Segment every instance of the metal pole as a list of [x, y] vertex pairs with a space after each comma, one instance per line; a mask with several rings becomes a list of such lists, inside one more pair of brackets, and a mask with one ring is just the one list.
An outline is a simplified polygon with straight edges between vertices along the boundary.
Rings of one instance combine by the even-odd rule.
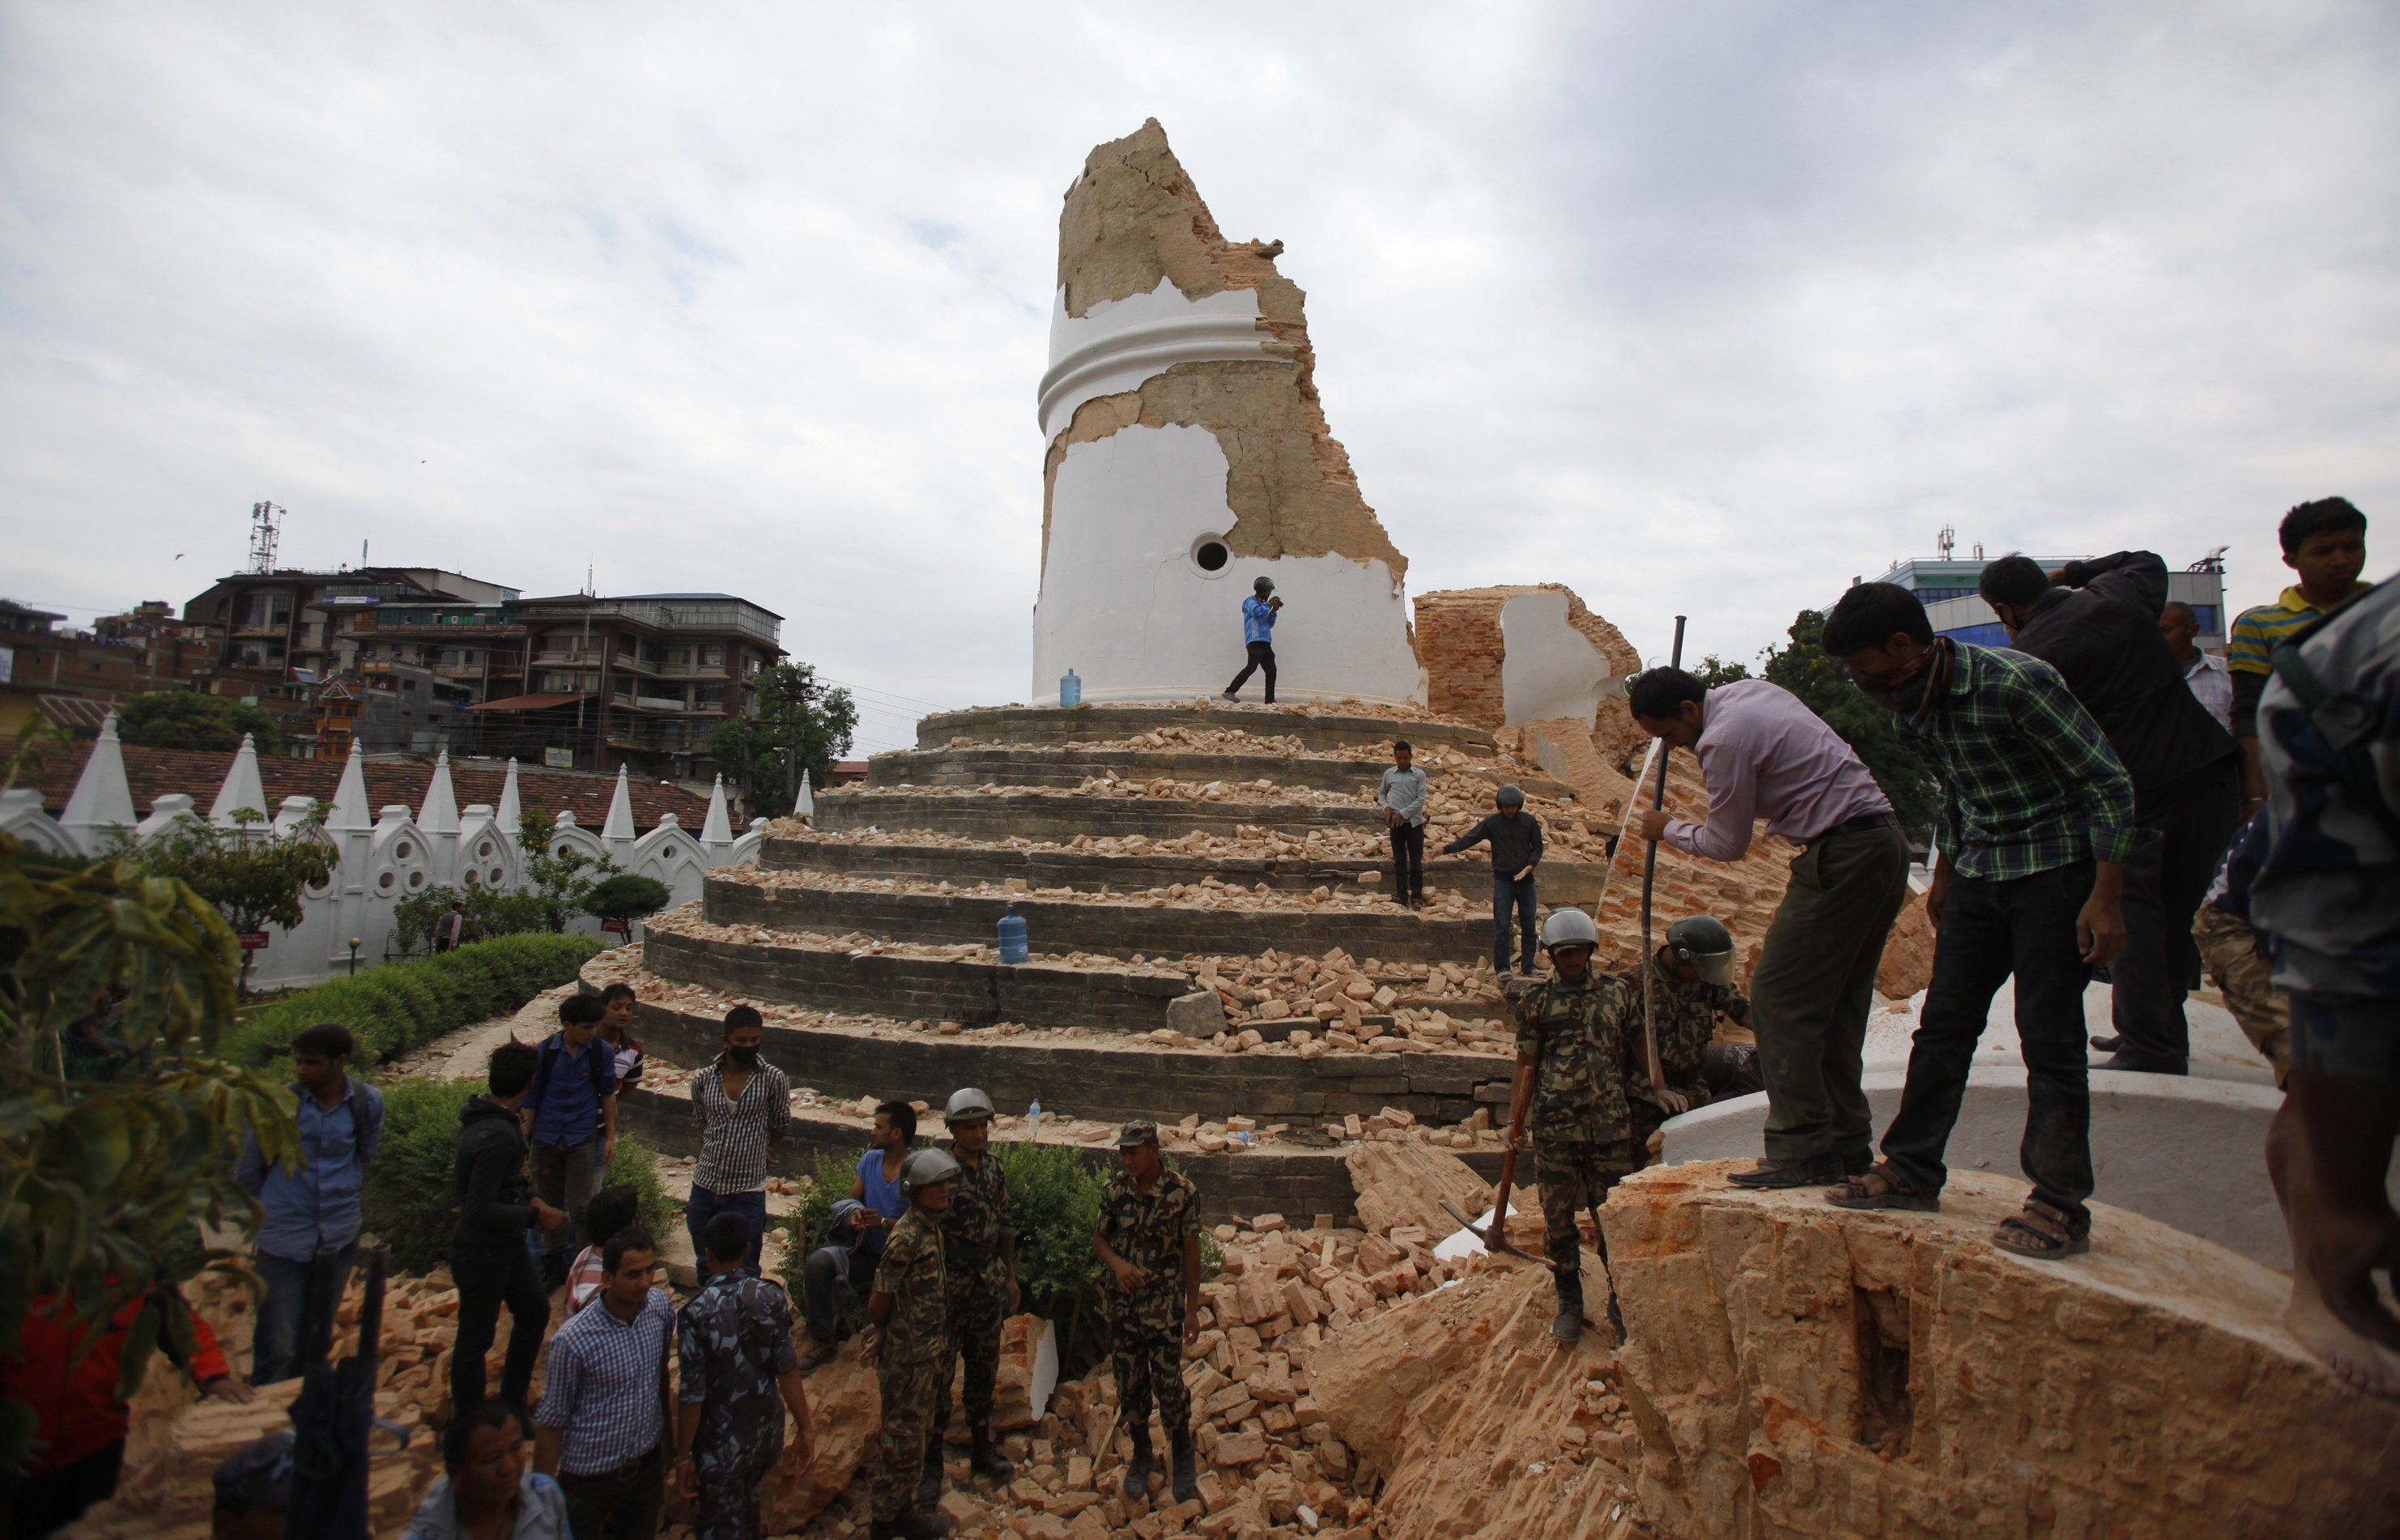
[[[1655, 962], [1652, 955], [1653, 901], [1657, 849], [1657, 841], [1646, 841], [1641, 911], [1642, 946], [1639, 971], [1643, 982], [1643, 1034], [1646, 1066], [1654, 1091], [1662, 1092], [1666, 1089], [1657, 1048], [1652, 1009], [1652, 985]], [[1671, 747], [1661, 739], [1657, 775], [1652, 789], [1653, 810], [1662, 807]], [[1686, 618], [1677, 615], [1670, 666], [1679, 668], [1684, 644]]]

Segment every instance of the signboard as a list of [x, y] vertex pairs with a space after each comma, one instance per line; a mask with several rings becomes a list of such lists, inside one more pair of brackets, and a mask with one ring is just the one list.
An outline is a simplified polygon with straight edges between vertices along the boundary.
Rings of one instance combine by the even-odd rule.
[[247, 932], [237, 934], [242, 950], [249, 951], [266, 949], [269, 943], [269, 934], [266, 932]]
[[543, 762], [546, 768], [570, 770], [574, 768], [574, 751], [570, 748], [545, 747]]
[[630, 936], [631, 931], [631, 921], [622, 919], [604, 918], [600, 922], [602, 930], [606, 933]]

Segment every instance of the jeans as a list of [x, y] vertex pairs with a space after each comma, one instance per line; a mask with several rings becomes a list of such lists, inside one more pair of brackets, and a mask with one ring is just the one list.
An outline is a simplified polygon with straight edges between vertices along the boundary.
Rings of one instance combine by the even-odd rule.
[[1752, 982], [1752, 1015], [1758, 1066], [1770, 1102], [1764, 1133], [1765, 1156], [1771, 1162], [1809, 1161], [1832, 1155], [1862, 1162], [1873, 1146], [1872, 1112], [1862, 1087], [1862, 1045], [1884, 943], [1907, 893], [1908, 849], [1896, 825], [1822, 835], [1791, 862], [1789, 885], [1769, 926]]
[[718, 1213], [735, 1213], [750, 1221], [751, 1237], [745, 1266], [750, 1276], [759, 1276], [764, 1231], [767, 1223], [766, 1195], [764, 1191], [718, 1194], [699, 1187], [693, 1187], [687, 1204], [686, 1222], [694, 1250], [695, 1261], [705, 1275], [707, 1254], [703, 1233], [710, 1220]]
[[1494, 874], [1493, 907], [1493, 964], [1495, 973], [1506, 976], [1508, 970], [1512, 910], [1520, 936], [1520, 968], [1527, 975], [1534, 972], [1536, 952], [1536, 879], [1530, 876], [1520, 879], [1509, 876]]
[[2238, 761], [2229, 759], [2185, 776], [2153, 797], [2138, 822], [2160, 838], [2126, 862], [2122, 908], [2128, 934], [2127, 951], [2111, 965], [2113, 1026], [2123, 1041], [2119, 1051], [2128, 1067], [2182, 1074], [2188, 1070], [2189, 1030], [2185, 1009], [2186, 994], [2200, 984], [2200, 958], [2191, 934], [2195, 916], [2239, 822]]
[[1246, 643], [1248, 660], [1246, 666], [1234, 677], [1225, 693], [1234, 697], [1255, 671], [1263, 671], [1264, 702], [1274, 703], [1276, 675], [1276, 664], [1272, 644], [1265, 642]]
[[2020, 879], [1999, 881], [1958, 877], [1951, 883], [1938, 930], [1933, 976], [1913, 1043], [1901, 1105], [1883, 1138], [1883, 1154], [1908, 1188], [1936, 1194], [1947, 1177], [1942, 1155], [1959, 1112], [1971, 1059], [1999, 984], [2015, 976], [2016, 1021], [2027, 1076], [2028, 1115], [2019, 1157], [2037, 1198], [2066, 1212], [2077, 1227], [2090, 1221], [2085, 1204], [2094, 1183], [2089, 1143], [2090, 1109], [2083, 1008], [2086, 972], [2076, 935], [2077, 916], [2090, 894], [2094, 866], [2087, 859]]
[[547, 1262], [558, 1269], [590, 1241], [584, 1231], [585, 1209], [605, 1179], [606, 1164], [601, 1158], [602, 1143], [597, 1137], [571, 1145], [535, 1143], [530, 1147], [528, 1166], [537, 1192], [543, 1201], [566, 1211], [569, 1221], [547, 1236]]
[[549, 1300], [529, 1252], [524, 1247], [509, 1244], [494, 1247], [454, 1248], [448, 1258], [459, 1299], [451, 1371], [451, 1400], [458, 1417], [484, 1397], [486, 1356], [496, 1334], [498, 1313], [505, 1302], [512, 1318], [501, 1383], [501, 1399], [523, 1408], [549, 1318]]
[[811, 1252], [803, 1265], [802, 1303], [809, 1337], [818, 1344], [829, 1346], [839, 1341], [843, 1317], [852, 1296], [852, 1278], [854, 1263], [864, 1263], [871, 1273], [877, 1259], [864, 1256], [847, 1247], [828, 1245]]
[[587, 1475], [560, 1474], [557, 1478], [565, 1497], [572, 1540], [651, 1540], [657, 1532], [664, 1492], [663, 1437], [647, 1454], [612, 1471]]
[[1422, 899], [1424, 893], [1425, 828], [1422, 825], [1403, 822], [1390, 827], [1388, 834], [1393, 853], [1395, 880], [1394, 897], [1403, 901]]
[[265, 1287], [254, 1326], [252, 1385], [266, 1385], [299, 1377], [306, 1364], [322, 1359], [329, 1350], [334, 1311], [353, 1264], [357, 1247], [354, 1241], [320, 1258], [327, 1265], [320, 1286], [323, 1305], [320, 1335], [304, 1345], [302, 1336], [308, 1307], [308, 1285], [315, 1263], [259, 1253], [254, 1263]]

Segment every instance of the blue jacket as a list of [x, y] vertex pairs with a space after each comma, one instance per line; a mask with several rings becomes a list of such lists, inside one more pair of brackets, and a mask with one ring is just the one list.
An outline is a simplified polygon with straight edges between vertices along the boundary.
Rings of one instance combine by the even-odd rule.
[[1245, 644], [1270, 642], [1278, 612], [1264, 599], [1254, 595], [1243, 602]]
[[321, 1249], [340, 1248], [355, 1241], [361, 1230], [361, 1197], [365, 1175], [379, 1143], [384, 1115], [383, 1097], [372, 1084], [349, 1077], [343, 1097], [328, 1111], [294, 1083], [303, 1165], [296, 1170], [266, 1162], [254, 1137], [247, 1143], [236, 1174], [245, 1191], [261, 1201], [266, 1214], [253, 1244], [262, 1254], [291, 1261], [310, 1261]]

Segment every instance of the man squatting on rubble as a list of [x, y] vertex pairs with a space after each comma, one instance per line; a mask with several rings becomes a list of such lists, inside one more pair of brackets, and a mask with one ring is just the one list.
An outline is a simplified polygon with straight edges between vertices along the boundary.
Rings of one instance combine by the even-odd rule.
[[861, 1360], [877, 1368], [882, 1418], [871, 1485], [871, 1540], [948, 1534], [953, 1525], [947, 1516], [916, 1506], [927, 1461], [945, 1410], [950, 1360], [945, 1318], [946, 1274], [942, 1223], [961, 1165], [948, 1152], [931, 1149], [914, 1152], [901, 1164], [900, 1185], [910, 1206], [893, 1227], [882, 1251], [868, 1304], [870, 1325], [862, 1343]]
[[1002, 1484], [1014, 1478], [1014, 1467], [995, 1448], [991, 1424], [1000, 1345], [1004, 1321], [1016, 1308], [1016, 1233], [1009, 1216], [1006, 1179], [989, 1143], [994, 1105], [983, 1090], [966, 1086], [952, 1095], [944, 1112], [959, 1167], [942, 1220], [946, 1349], [938, 1378], [942, 1399], [934, 1420], [919, 1495], [919, 1507], [931, 1508], [939, 1501], [944, 1470], [943, 1445], [952, 1364], [964, 1360], [961, 1401], [970, 1435], [972, 1473]]
[[[1651, 1027], [1667, 1085], [1684, 1105], [1671, 1110], [1659, 1098], [1637, 1088], [1633, 1105], [1636, 1154], [1643, 1154], [1663, 1118], [1725, 1096], [1737, 1096], [1761, 1090], [1753, 1045], [1720, 1039], [1716, 1023], [1721, 1015], [1740, 1027], [1751, 1019], [1751, 1002], [1732, 986], [1736, 952], [1730, 930], [1713, 917], [1698, 914], [1673, 922], [1650, 960], [1649, 1008]], [[1639, 989], [1638, 973], [1628, 979]]]
[[[1561, 1341], [1575, 1342], [1585, 1323], [1577, 1225], [1581, 1210], [1597, 1215], [1611, 1187], [1644, 1165], [1644, 1152], [1636, 1145], [1629, 1086], [1646, 1082], [1646, 1069], [1633, 1068], [1641, 1050], [1642, 1005], [1639, 983], [1623, 974], [1597, 975], [1590, 965], [1600, 939], [1596, 923], [1583, 910], [1569, 907], [1554, 911], [1544, 923], [1542, 940], [1554, 971], [1517, 998], [1517, 1067], [1509, 1125], [1512, 1150], [1520, 1129], [1530, 1126], [1544, 1220], [1545, 1247], [1561, 1307], [1552, 1329]], [[1607, 1313], [1621, 1340], [1625, 1328], [1613, 1290]], [[1595, 1238], [1604, 1265], [1607, 1251], [1603, 1233]]]
[[1651, 809], [1639, 815], [1641, 836], [1708, 860], [1736, 862], [1750, 848], [1755, 821], [1801, 845], [1750, 983], [1757, 1056], [1768, 1100], [1764, 1161], [1730, 1179], [1745, 1186], [1783, 1187], [1829, 1183], [1869, 1165], [1873, 1139], [1870, 1107], [1862, 1087], [1862, 1045], [1885, 941], [1907, 893], [1908, 849], [1890, 804], [1849, 745], [1793, 694], [1766, 680], [1740, 680], [1711, 689], [1681, 669], [1659, 668], [1638, 676], [1628, 694], [1638, 725], [1671, 746], [1696, 750], [1711, 797], [1707, 821], [1697, 825]]

